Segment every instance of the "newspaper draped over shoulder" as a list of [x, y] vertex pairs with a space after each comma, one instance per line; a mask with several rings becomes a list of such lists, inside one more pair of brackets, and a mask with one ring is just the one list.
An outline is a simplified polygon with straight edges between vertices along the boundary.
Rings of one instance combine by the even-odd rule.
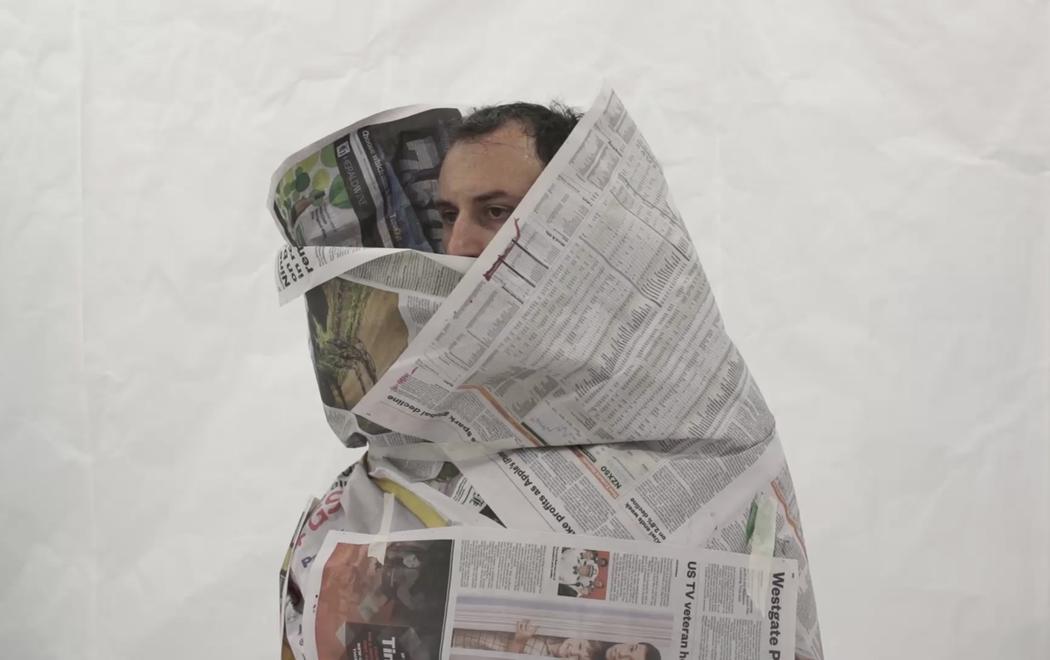
[[436, 660], [529, 655], [593, 660], [692, 660], [824, 657], [796, 498], [772, 415], [740, 354], [729, 339], [693, 246], [653, 153], [614, 92], [604, 90], [478, 259], [442, 255], [441, 219], [434, 207], [440, 164], [464, 112], [456, 108], [408, 107], [370, 117], [303, 149], [284, 162], [273, 178], [268, 203], [288, 244], [276, 258], [280, 302], [305, 296], [312, 358], [327, 420], [343, 444], [369, 450], [303, 512], [287, 553], [280, 580], [283, 656], [303, 660]]

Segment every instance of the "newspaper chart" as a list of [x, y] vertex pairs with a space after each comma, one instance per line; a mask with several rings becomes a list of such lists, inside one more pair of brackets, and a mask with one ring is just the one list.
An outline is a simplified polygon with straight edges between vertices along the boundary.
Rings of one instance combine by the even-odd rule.
[[[727, 335], [705, 275], [653, 153], [614, 92], [604, 90], [484, 252], [475, 260], [441, 255], [440, 221], [433, 207], [440, 163], [461, 112], [447, 108], [410, 108], [374, 116], [295, 154], [278, 170], [271, 187], [271, 208], [289, 244], [278, 257], [276, 274], [282, 302], [305, 295], [315, 370], [328, 422], [344, 444], [370, 447], [364, 462], [340, 476], [330, 492], [308, 511], [289, 551], [288, 595], [282, 602], [288, 651], [299, 657], [317, 658], [315, 631], [303, 623], [314, 616], [304, 587], [317, 577], [311, 570], [330, 532], [377, 534], [429, 526], [571, 534], [606, 539], [607, 544], [645, 542], [738, 553], [751, 573], [766, 575], [780, 558], [796, 561], [797, 607], [792, 607], [792, 639], [776, 649], [787, 657], [823, 658], [797, 503], [772, 415], [740, 354]], [[690, 658], [770, 657], [713, 650]], [[746, 593], [753, 602], [768, 590], [752, 584]]]

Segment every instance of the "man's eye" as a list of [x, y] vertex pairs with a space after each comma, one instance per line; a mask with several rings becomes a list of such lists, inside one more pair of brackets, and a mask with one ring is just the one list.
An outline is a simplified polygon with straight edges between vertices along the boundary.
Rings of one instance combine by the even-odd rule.
[[447, 224], [454, 224], [457, 216], [457, 212], [453, 210], [446, 210], [440, 212], [441, 221]]
[[490, 206], [485, 209], [489, 220], [496, 221], [505, 221], [511, 213], [513, 209], [508, 207], [496, 206]]

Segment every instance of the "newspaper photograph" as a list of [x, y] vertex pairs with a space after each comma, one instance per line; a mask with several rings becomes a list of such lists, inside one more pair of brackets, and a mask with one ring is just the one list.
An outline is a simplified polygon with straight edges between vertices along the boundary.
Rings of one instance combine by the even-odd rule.
[[[776, 558], [761, 576], [738, 554], [580, 536], [580, 546], [566, 547], [562, 536], [457, 527], [394, 533], [384, 536], [329, 532], [316, 558], [317, 566], [305, 596], [311, 607], [304, 621], [307, 654], [318, 659], [417, 660], [535, 656], [589, 660], [736, 660], [793, 657], [793, 626], [798, 577], [795, 561]], [[747, 586], [753, 582], [768, 586], [756, 595]]]
[[306, 299], [310, 317], [310, 338], [322, 399], [326, 405], [350, 409], [374, 385], [379, 376], [408, 345], [408, 328], [398, 311], [398, 295], [357, 283], [335, 278], [307, 292]]
[[463, 115], [459, 109], [408, 107], [375, 115], [307, 147], [286, 160], [271, 182], [269, 205], [286, 240], [293, 245], [355, 245], [367, 247], [397, 246], [422, 251], [440, 251], [441, 223], [433, 204], [439, 168], [449, 141], [449, 131]]

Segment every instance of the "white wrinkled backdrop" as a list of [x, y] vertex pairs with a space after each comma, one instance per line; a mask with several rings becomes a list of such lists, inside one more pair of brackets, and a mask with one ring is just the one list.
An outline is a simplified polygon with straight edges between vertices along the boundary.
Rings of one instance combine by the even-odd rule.
[[586, 107], [605, 79], [616, 87], [661, 159], [734, 336], [776, 414], [798, 488], [829, 659], [1050, 657], [1050, 528], [1048, 226], [1048, 14], [1046, 2], [636, 2], [334, 2], [135, 2], [0, 2], [0, 256], [3, 452], [0, 456], [0, 655], [6, 658], [165, 659], [276, 658], [276, 573], [301, 505], [349, 461], [323, 420], [308, 358], [302, 305], [277, 308], [270, 267], [280, 239], [264, 206], [270, 174], [286, 154], [373, 111], [414, 102], [474, 103], [559, 98]]

